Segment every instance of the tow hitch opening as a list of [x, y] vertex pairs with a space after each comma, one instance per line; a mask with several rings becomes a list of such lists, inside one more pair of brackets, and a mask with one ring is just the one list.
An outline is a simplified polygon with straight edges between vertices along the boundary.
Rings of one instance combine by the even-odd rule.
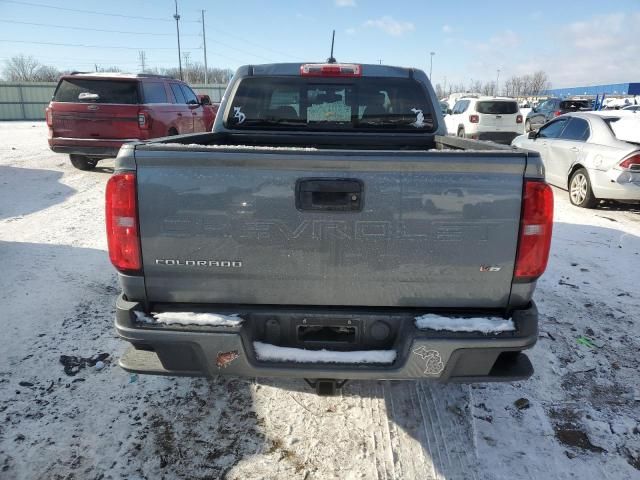
[[320, 396], [336, 396], [348, 380], [343, 380], [339, 381], [335, 379], [304, 379], [310, 386], [316, 390], [316, 394]]

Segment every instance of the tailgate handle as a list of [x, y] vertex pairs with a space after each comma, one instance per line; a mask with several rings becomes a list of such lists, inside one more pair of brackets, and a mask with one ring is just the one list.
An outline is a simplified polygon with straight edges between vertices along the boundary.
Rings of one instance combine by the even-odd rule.
[[341, 211], [346, 212], [361, 211], [363, 203], [363, 182], [359, 180], [349, 179], [315, 178], [299, 179], [296, 184], [296, 209], [303, 211]]

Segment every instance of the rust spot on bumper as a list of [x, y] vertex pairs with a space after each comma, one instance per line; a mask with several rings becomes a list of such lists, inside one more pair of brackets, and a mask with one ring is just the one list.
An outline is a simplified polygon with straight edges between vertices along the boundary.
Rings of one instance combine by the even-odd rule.
[[216, 359], [216, 366], [219, 368], [225, 368], [231, 363], [239, 357], [239, 352], [236, 350], [226, 352], [218, 352]]

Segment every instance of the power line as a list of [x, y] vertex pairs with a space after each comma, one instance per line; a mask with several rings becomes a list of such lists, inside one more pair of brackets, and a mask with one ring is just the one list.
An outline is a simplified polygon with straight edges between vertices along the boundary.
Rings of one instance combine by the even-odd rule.
[[[43, 45], [64, 46], [72, 47], [93, 48], [118, 49], [137, 50], [176, 50], [172, 47], [142, 47], [120, 46], [93, 45], [79, 44], [74, 44], [51, 42], [24, 41], [20, 40], [12, 40], [0, 39], [0, 42], [10, 43], [31, 44]], [[190, 48], [193, 50], [198, 50], [202, 47]]]
[[[157, 17], [152, 17], [136, 16], [112, 13], [102, 12], [89, 10], [66, 8], [68, 7], [62, 7], [37, 3], [12, 0], [0, 0], [1, 2], [36, 7], [53, 9], [57, 10], [66, 11], [89, 14], [107, 16], [122, 18], [128, 18], [141, 20], [160, 21], [170, 22], [173, 20]], [[189, 22], [199, 23], [197, 20], [193, 20]]]
[[[81, 13], [108, 16], [122, 18], [139, 19], [144, 20], [169, 22], [174, 21], [166, 18], [154, 17], [136, 16], [94, 11], [90, 10], [75, 9], [42, 4], [31, 2], [27, 2], [15, 0], [0, 0], [1, 2], [36, 7]], [[247, 44], [279, 55], [294, 59], [295, 57], [285, 53], [264, 46], [236, 35], [214, 27], [210, 27], [211, 29], [229, 37], [234, 38]], [[200, 23], [200, 20], [183, 20], [183, 22]], [[260, 58], [266, 58], [259, 55], [251, 54]], [[113, 31], [113, 33], [130, 33], [128, 32], [121, 32]]]
[[[28, 25], [33, 26], [49, 27], [66, 29], [88, 31], [125, 34], [158, 36], [173, 36], [173, 34], [167, 33], [140, 32], [126, 31], [102, 29], [90, 28], [86, 27], [68, 26], [52, 24], [17, 21], [13, 20], [0, 20], [0, 22], [4, 23]], [[200, 37], [200, 34], [183, 34], [180, 36]]]

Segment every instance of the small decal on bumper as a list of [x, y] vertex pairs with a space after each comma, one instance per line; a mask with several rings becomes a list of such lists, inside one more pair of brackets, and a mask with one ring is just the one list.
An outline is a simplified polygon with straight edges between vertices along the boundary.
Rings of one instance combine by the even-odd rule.
[[439, 376], [444, 369], [444, 364], [441, 356], [439, 352], [435, 350], [428, 349], [423, 346], [421, 346], [412, 351], [413, 353], [422, 358], [425, 362], [425, 366], [424, 375], [433, 376]]
[[239, 357], [239, 352], [236, 350], [232, 351], [226, 352], [218, 352], [216, 359], [216, 365], [219, 369], [221, 368], [225, 368], [235, 360]]

